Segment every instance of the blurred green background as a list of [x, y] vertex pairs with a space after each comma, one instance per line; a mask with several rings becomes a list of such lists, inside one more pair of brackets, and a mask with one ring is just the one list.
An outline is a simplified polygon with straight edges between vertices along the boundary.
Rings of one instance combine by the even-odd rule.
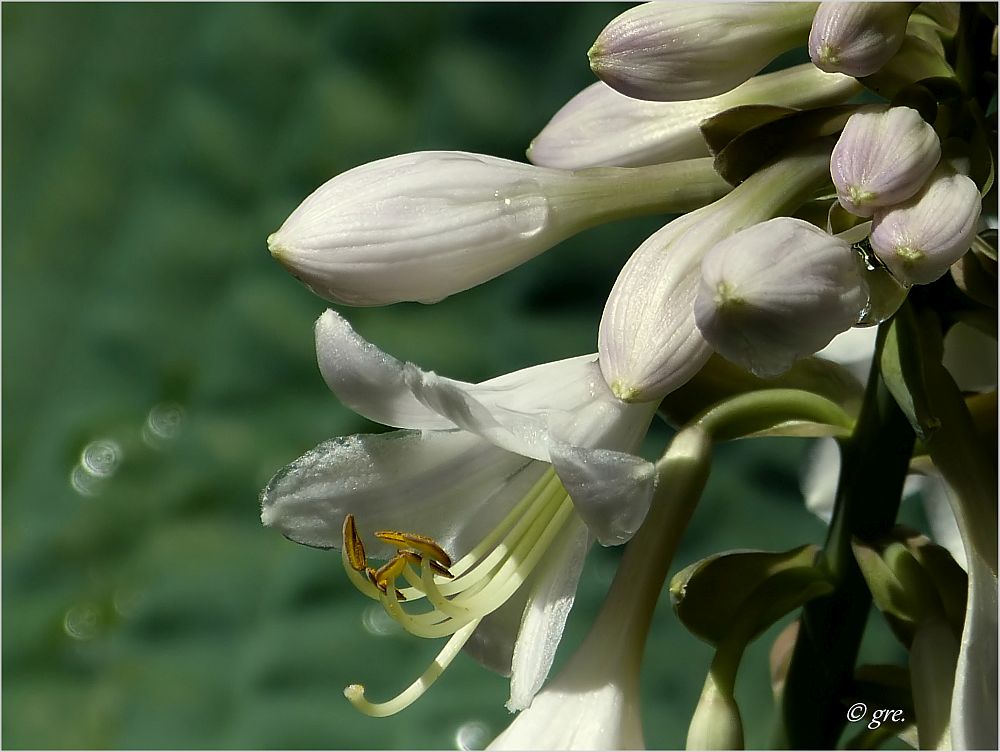
[[[349, 412], [328, 393], [315, 367], [311, 324], [325, 307], [270, 259], [263, 240], [310, 191], [339, 171], [383, 156], [422, 149], [459, 149], [521, 159], [528, 142], [567, 98], [592, 81], [584, 53], [620, 5], [471, 5], [7, 4], [3, 5], [3, 746], [35, 748], [445, 748], [481, 746], [508, 723], [506, 683], [462, 655], [423, 700], [394, 718], [373, 721], [354, 712], [341, 695], [346, 683], [364, 682], [375, 700], [395, 694], [420, 673], [439, 646], [404, 635], [347, 584], [336, 555], [296, 546], [259, 525], [257, 492], [277, 469], [327, 437], [378, 428]], [[346, 312], [362, 334], [388, 351], [454, 377], [477, 380], [539, 362], [593, 351], [602, 303], [623, 260], [663, 219], [650, 219], [591, 230], [502, 278], [432, 307], [409, 305]], [[823, 538], [824, 526], [803, 511], [796, 481], [805, 441], [771, 440], [718, 448], [712, 480], [674, 568], [728, 547], [784, 548]], [[647, 745], [681, 747], [711, 652], [677, 625], [664, 597], [656, 618], [643, 677]], [[767, 744], [771, 704], [766, 661], [772, 630], [749, 651], [738, 687], [751, 748]], [[559, 657], [564, 661], [596, 613], [620, 552], [594, 549]], [[648, 442], [651, 454], [662, 450], [667, 433], [658, 427]]]

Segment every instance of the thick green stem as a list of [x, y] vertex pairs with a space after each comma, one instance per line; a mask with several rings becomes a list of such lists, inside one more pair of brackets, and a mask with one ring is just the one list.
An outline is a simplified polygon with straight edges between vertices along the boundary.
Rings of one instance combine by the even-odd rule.
[[[801, 623], [784, 690], [783, 718], [786, 737], [783, 741], [789, 748], [833, 750], [846, 722], [846, 709], [857, 655], [872, 599], [849, 546], [853, 535], [866, 540], [887, 532], [895, 521], [915, 437], [909, 423], [890, 394], [876, 366], [872, 368], [863, 406], [851, 438], [845, 443], [835, 509], [824, 551], [826, 562], [835, 585], [832, 593], [812, 601], [803, 608]], [[884, 340], [884, 329], [880, 334], [878, 352]]]

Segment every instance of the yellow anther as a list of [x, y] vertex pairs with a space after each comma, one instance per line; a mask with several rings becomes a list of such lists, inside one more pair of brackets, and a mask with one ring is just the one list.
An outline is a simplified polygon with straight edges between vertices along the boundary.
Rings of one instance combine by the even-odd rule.
[[407, 559], [405, 555], [401, 553], [396, 555], [385, 564], [375, 571], [374, 577], [377, 585], [382, 592], [386, 592], [387, 587], [390, 582], [395, 580], [402, 572], [407, 563]]
[[449, 555], [444, 551], [442, 547], [429, 537], [416, 534], [393, 531], [378, 531], [374, 533], [375, 537], [398, 548], [402, 551], [409, 549], [414, 551], [438, 562], [445, 567], [452, 567], [452, 561]]
[[449, 569], [432, 559], [426, 559], [427, 562], [433, 570], [442, 576], [449, 579], [453, 579], [454, 576]]
[[368, 569], [365, 549], [362, 541], [357, 532], [354, 516], [349, 513], [345, 518], [343, 528], [343, 534], [344, 548], [347, 554], [348, 561], [354, 570], [360, 572], [366, 572]]

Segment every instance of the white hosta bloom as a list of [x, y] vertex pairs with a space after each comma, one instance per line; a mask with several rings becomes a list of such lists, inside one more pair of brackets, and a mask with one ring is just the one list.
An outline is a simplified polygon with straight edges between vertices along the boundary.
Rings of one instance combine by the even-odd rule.
[[870, 243], [876, 254], [897, 280], [904, 285], [929, 284], [944, 275], [950, 266], [969, 250], [975, 236], [982, 205], [981, 195], [975, 183], [968, 176], [938, 171], [918, 193], [905, 202], [875, 210]]
[[699, 126], [702, 121], [733, 107], [756, 104], [766, 104], [806, 109], [846, 101], [863, 88], [856, 80], [848, 76], [826, 73], [807, 63], [771, 73], [756, 76], [724, 94], [697, 100], [670, 102], [657, 102], [630, 98], [599, 81], [583, 90], [562, 107], [533, 141], [527, 153], [531, 162], [552, 168], [573, 169], [600, 166], [639, 166], [710, 155]]
[[646, 523], [626, 548], [613, 583], [595, 621], [585, 639], [556, 677], [537, 695], [529, 708], [523, 711], [486, 749], [495, 750], [627, 750], [645, 749], [640, 712], [640, 672], [645, 644], [654, 609], [678, 544], [707, 478], [711, 444], [703, 430], [688, 428], [677, 435], [665, 456], [657, 463], [657, 492]]
[[597, 76], [621, 93], [641, 99], [676, 101], [710, 97], [726, 92], [750, 78], [779, 54], [805, 42], [816, 3], [777, 2], [727, 3], [669, 3], [651, 2], [631, 8], [610, 22], [598, 37], [589, 53], [591, 67]]
[[816, 352], [858, 321], [869, 298], [861, 276], [857, 256], [849, 244], [802, 220], [782, 216], [747, 228], [716, 244], [703, 258], [701, 283], [695, 303], [695, 320], [702, 334], [718, 353], [761, 377], [773, 377], [787, 370], [796, 359]]
[[269, 251], [295, 276], [321, 297], [351, 305], [381, 305], [404, 301], [433, 302], [496, 277], [594, 224], [644, 212], [688, 210], [712, 200], [729, 190], [712, 169], [710, 160], [637, 170], [606, 171], [584, 175], [534, 166], [489, 156], [459, 152], [420, 152], [391, 157], [357, 167], [330, 179], [307, 198], [268, 239]]
[[861, 77], [876, 73], [900, 49], [906, 34], [907, 21], [916, 4], [903, 2], [821, 2], [815, 14], [809, 36], [809, 52], [812, 62], [822, 70]]
[[[394, 359], [357, 335], [342, 317], [328, 310], [316, 324], [318, 363], [328, 385], [346, 405], [374, 421], [408, 430], [382, 434], [345, 437], [323, 443], [275, 476], [262, 494], [262, 520], [297, 542], [324, 548], [342, 548], [345, 568], [355, 585], [415, 636], [452, 638], [427, 673], [393, 701], [371, 704], [357, 684], [347, 689], [348, 698], [360, 709], [375, 716], [397, 712], [420, 696], [464, 644], [488, 667], [511, 676], [511, 708], [526, 707], [546, 676], [570, 608], [586, 551], [594, 537], [608, 545], [629, 539], [644, 518], [652, 494], [653, 466], [631, 455], [643, 437], [657, 405], [626, 405], [609, 394], [593, 355], [532, 367], [476, 385], [450, 380]], [[384, 568], [368, 567], [366, 556], [383, 558], [400, 551]]]
[[921, 189], [933, 171], [941, 155], [940, 141], [933, 128], [921, 118], [918, 112], [908, 107], [893, 107], [887, 110], [874, 105], [871, 110], [856, 113], [850, 117], [831, 155], [831, 174], [841, 205], [856, 216], [871, 217], [877, 207], [887, 207], [907, 200]]
[[788, 157], [752, 175], [722, 200], [674, 220], [643, 242], [628, 260], [617, 279], [605, 307], [599, 331], [600, 368], [615, 395], [628, 402], [658, 400], [687, 381], [704, 365], [713, 351], [695, 323], [694, 306], [701, 279], [701, 265], [704, 255], [717, 243], [744, 228], [794, 209], [816, 188], [825, 182], [829, 165], [827, 153], [818, 148], [813, 152]]

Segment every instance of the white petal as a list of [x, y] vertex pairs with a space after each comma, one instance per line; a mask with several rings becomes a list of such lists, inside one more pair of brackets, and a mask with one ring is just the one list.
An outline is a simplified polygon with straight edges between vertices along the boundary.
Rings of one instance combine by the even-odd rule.
[[807, 509], [828, 524], [832, 518], [840, 470], [840, 451], [836, 440], [829, 438], [819, 438], [809, 449], [803, 464], [803, 471], [800, 484]]
[[949, 330], [944, 339], [944, 348], [943, 363], [961, 389], [967, 391], [985, 391], [995, 388], [997, 384], [997, 362], [998, 346], [997, 339], [968, 324], [956, 322]]
[[969, 595], [952, 700], [951, 737], [954, 749], [997, 749], [998, 699], [997, 670], [998, 656], [998, 619], [997, 580], [987, 563], [981, 557], [971, 556], [969, 562]]
[[559, 443], [552, 448], [553, 463], [578, 512], [603, 546], [618, 545], [629, 540], [641, 524], [649, 508], [654, 489], [655, 473], [653, 464], [629, 453], [600, 449], [587, 449]]
[[476, 384], [449, 379], [393, 358], [359, 336], [344, 318], [332, 310], [327, 310], [316, 323], [316, 343], [320, 369], [329, 387], [352, 410], [374, 421], [396, 427], [434, 429], [460, 427], [480, 435], [499, 446], [533, 458], [547, 460], [547, 416], [552, 413], [573, 412], [607, 390], [596, 364], [597, 355], [586, 355], [531, 367]]
[[511, 694], [507, 706], [511, 711], [522, 710], [529, 705], [548, 675], [575, 597], [578, 582], [591, 541], [588, 529], [579, 518], [572, 517], [551, 550], [546, 553], [536, 579], [532, 582], [514, 650], [511, 675]]
[[407, 386], [404, 375], [405, 364], [387, 354], [358, 335], [344, 318], [332, 310], [328, 310], [316, 321], [315, 332], [318, 365], [328, 386], [344, 404], [365, 417], [382, 424], [402, 428], [451, 428], [455, 425], [417, 400]]
[[863, 384], [867, 382], [874, 353], [878, 327], [854, 327], [834, 337], [828, 345], [816, 353], [816, 355], [835, 362], [847, 368]]
[[433, 374], [408, 366], [405, 380], [415, 396], [426, 406], [450, 420], [452, 424], [480, 435], [496, 445], [529, 457], [544, 460], [549, 460], [549, 424], [551, 416], [574, 415], [596, 401], [612, 398], [602, 378], [594, 354], [537, 366], [475, 385], [444, 379]]
[[[463, 431], [400, 431], [385, 434], [348, 436], [325, 442], [277, 473], [262, 493], [262, 521], [297, 542], [322, 548], [340, 547], [344, 517], [348, 512], [355, 515], [359, 532], [394, 529], [431, 536], [455, 557], [463, 554], [496, 525], [548, 467], [500, 449]], [[373, 539], [365, 541], [371, 554], [380, 558], [392, 553], [389, 548]]]
[[537, 574], [537, 569], [529, 578], [501, 607], [484, 617], [462, 649], [488, 669], [506, 677], [511, 676], [514, 648], [521, 625], [521, 621], [527, 604], [531, 581]]
[[952, 492], [943, 477], [936, 472], [923, 476], [922, 495], [924, 511], [928, 521], [931, 537], [934, 542], [948, 550], [959, 565], [968, 570], [967, 556], [950, 499]]

